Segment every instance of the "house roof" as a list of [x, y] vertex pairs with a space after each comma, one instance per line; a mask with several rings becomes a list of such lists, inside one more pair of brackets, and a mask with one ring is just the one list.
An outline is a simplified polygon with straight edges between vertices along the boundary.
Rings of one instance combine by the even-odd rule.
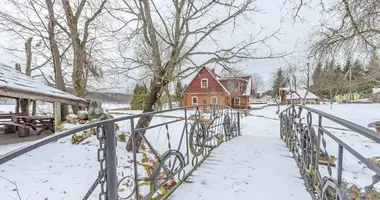
[[[297, 91], [298, 95], [294, 92], [291, 93], [293, 94], [288, 94], [287, 97], [287, 99], [303, 99], [305, 96], [306, 95], [306, 99], [318, 99], [320, 98], [311, 92], [309, 91], [308, 93], [307, 90], [304, 88], [297, 88], [296, 93]], [[306, 93], [306, 91], [307, 92], [307, 96]]]
[[59, 102], [72, 105], [80, 105], [84, 106], [88, 102], [84, 99], [62, 91], [52, 87], [46, 85], [20, 72], [9, 66], [0, 63], [0, 96], [12, 98], [22, 98], [38, 100], [45, 100], [51, 102]]
[[247, 85], [243, 94], [243, 96], [249, 96], [251, 95], [252, 87], [252, 83], [251, 76], [240, 76], [236, 77], [237, 76], [233, 77], [225, 77], [218, 79], [222, 81], [231, 80], [236, 80], [243, 81], [247, 82]]
[[183, 91], [182, 94], [184, 93], [195, 79], [196, 77], [203, 68], [205, 68], [216, 81], [229, 96], [230, 94], [230, 93], [223, 85], [219, 80], [219, 78], [217, 78], [218, 74], [217, 76], [214, 70], [211, 70], [205, 66], [202, 66], [194, 77], [186, 87]]

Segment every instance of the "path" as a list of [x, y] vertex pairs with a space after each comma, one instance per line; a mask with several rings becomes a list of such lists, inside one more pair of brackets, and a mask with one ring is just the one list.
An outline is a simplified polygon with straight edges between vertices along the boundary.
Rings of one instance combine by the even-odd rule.
[[250, 199], [267, 200], [307, 200], [312, 198], [305, 187], [295, 162], [291, 154], [286, 148], [283, 142], [279, 137], [279, 122], [277, 121], [250, 116], [242, 119], [242, 136], [225, 143], [213, 151], [211, 155], [193, 174], [189, 179], [192, 183], [184, 183], [176, 190], [170, 199], [175, 200], [246, 200]]

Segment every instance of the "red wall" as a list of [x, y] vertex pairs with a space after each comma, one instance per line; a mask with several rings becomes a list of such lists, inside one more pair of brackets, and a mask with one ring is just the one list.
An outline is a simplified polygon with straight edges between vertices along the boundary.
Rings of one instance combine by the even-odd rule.
[[[225, 92], [221, 85], [218, 83], [208, 71], [204, 66], [192, 81], [186, 90], [185, 93], [198, 93], [217, 92]], [[204, 79], [202, 78], [207, 78], [208, 80], [208, 88], [201, 88], [201, 79]]]

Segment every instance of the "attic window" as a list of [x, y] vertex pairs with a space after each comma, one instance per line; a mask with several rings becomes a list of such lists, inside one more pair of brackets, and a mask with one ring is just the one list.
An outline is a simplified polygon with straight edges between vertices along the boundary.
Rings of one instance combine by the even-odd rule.
[[202, 79], [201, 82], [201, 88], [208, 88], [208, 79], [204, 78], [206, 79]]
[[235, 81], [237, 82], [234, 82], [234, 87], [235, 89], [239, 89], [239, 82]]

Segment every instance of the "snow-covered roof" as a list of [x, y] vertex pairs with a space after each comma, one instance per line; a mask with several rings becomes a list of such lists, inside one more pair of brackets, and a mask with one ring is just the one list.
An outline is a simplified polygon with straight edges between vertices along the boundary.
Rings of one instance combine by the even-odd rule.
[[373, 94], [375, 94], [380, 93], [380, 88], [373, 88], [372, 90]]
[[44, 100], [52, 102], [59, 102], [74, 105], [86, 105], [86, 100], [84, 99], [46, 85], [20, 72], [9, 66], [0, 63], [0, 96], [16, 98], [28, 98], [36, 100]]
[[314, 94], [313, 93], [309, 91], [308, 93], [307, 90], [303, 88], [297, 88], [296, 92], [292, 92], [292, 94], [288, 94], [287, 97], [287, 99], [302, 99], [306, 96], [305, 95], [307, 91], [306, 99], [319, 99], [319, 97]]

